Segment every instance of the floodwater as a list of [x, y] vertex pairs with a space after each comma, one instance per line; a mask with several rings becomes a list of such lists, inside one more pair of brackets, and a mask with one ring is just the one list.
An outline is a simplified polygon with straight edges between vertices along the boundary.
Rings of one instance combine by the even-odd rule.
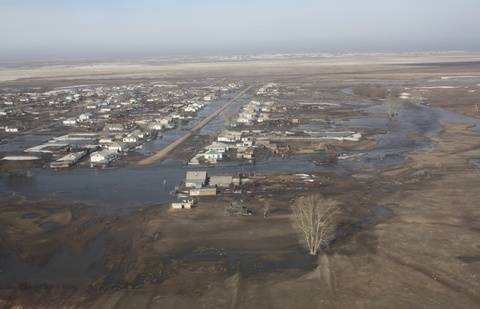
[[[28, 174], [0, 174], [0, 195], [18, 194], [33, 199], [51, 199], [89, 203], [97, 206], [104, 211], [117, 214], [127, 210], [130, 205], [165, 203], [172, 199], [172, 193], [177, 185], [184, 179], [187, 170], [206, 170], [213, 175], [229, 175], [235, 173], [307, 173], [324, 172], [347, 173], [377, 166], [393, 165], [401, 163], [411, 151], [431, 147], [430, 138], [439, 133], [442, 121], [457, 122], [478, 125], [478, 120], [436, 108], [406, 103], [399, 106], [397, 119], [388, 123], [383, 116], [354, 118], [344, 123], [341, 129], [354, 131], [372, 124], [370, 129], [383, 129], [387, 132], [378, 136], [377, 145], [368, 151], [347, 153], [347, 159], [332, 165], [316, 165], [315, 161], [319, 155], [300, 155], [284, 158], [274, 157], [258, 161], [253, 164], [243, 161], [223, 162], [215, 166], [189, 166], [178, 160], [166, 160], [150, 166], [132, 166], [116, 168], [98, 169], [80, 168], [58, 171], [47, 169], [32, 169]], [[227, 97], [205, 107], [196, 118], [188, 124], [166, 132], [164, 138], [148, 142], [143, 151], [155, 151], [176, 138], [197, 122], [226, 101]], [[200, 134], [218, 134], [224, 127], [225, 122], [231, 114], [235, 114], [249, 98], [244, 97], [202, 129]], [[363, 110], [374, 115], [382, 115], [383, 105], [361, 105]]]
[[12, 138], [9, 138], [7, 143], [3, 144], [0, 144], [0, 152], [22, 152], [24, 150], [37, 145], [42, 144], [46, 142], [54, 136], [49, 135], [39, 134], [29, 134], [27, 135], [16, 135]]
[[[478, 120], [448, 112], [442, 109], [405, 103], [399, 106], [398, 117], [393, 121], [387, 121], [383, 115], [383, 106], [361, 103], [357, 109], [373, 116], [361, 116], [335, 123], [333, 128], [352, 131], [369, 129], [387, 132], [378, 135], [377, 144], [370, 150], [349, 153], [346, 160], [339, 160], [337, 164], [321, 165], [314, 164], [319, 154], [291, 156], [286, 158], [274, 157], [258, 161], [254, 164], [243, 162], [223, 162], [215, 166], [200, 166], [192, 167], [179, 160], [166, 160], [150, 166], [133, 166], [102, 169], [78, 168], [60, 171], [45, 169], [34, 169], [24, 174], [0, 174], [0, 197], [15, 194], [26, 196], [31, 199], [49, 199], [94, 204], [99, 211], [118, 215], [129, 211], [129, 206], [144, 204], [160, 204], [171, 200], [174, 189], [184, 178], [187, 170], [207, 170], [210, 175], [229, 175], [235, 173], [306, 173], [324, 172], [348, 173], [375, 166], [393, 165], [401, 163], [411, 151], [431, 147], [431, 138], [440, 132], [442, 120], [469, 124], [480, 127]], [[25, 262], [11, 253], [5, 252], [0, 256], [0, 286], [10, 286], [26, 282], [32, 285], [40, 285], [44, 284], [77, 286], [97, 276], [102, 270], [103, 240], [99, 238], [91, 242], [85, 252], [77, 255], [65, 250], [55, 254], [45, 265], [38, 265]], [[300, 254], [293, 255], [275, 263], [261, 260], [257, 257], [234, 252], [220, 253], [205, 252], [179, 257], [185, 260], [209, 260], [226, 259], [229, 271], [239, 270], [246, 274], [258, 271], [267, 271], [283, 268], [296, 268], [309, 269], [313, 266], [312, 262], [307, 256]], [[154, 140], [146, 144], [141, 151], [147, 153], [156, 151], [177, 138], [229, 98], [229, 96], [208, 105], [189, 123], [164, 133], [163, 138]], [[246, 96], [231, 106], [201, 130], [200, 134], [218, 134], [224, 127], [226, 122], [250, 99]], [[372, 224], [394, 215], [389, 209], [379, 208], [372, 211], [372, 217], [361, 224]], [[43, 137], [37, 135], [38, 141], [43, 141]], [[344, 234], [353, 227], [343, 229]], [[33, 217], [36, 213], [26, 214]], [[326, 129], [323, 124], [320, 129]], [[315, 127], [308, 127], [314, 131]]]
[[24, 284], [33, 285], [76, 286], [91, 281], [103, 270], [103, 266], [100, 262], [104, 252], [105, 245], [105, 241], [101, 236], [89, 243], [88, 247], [83, 254], [76, 254], [64, 249], [52, 257], [47, 263], [43, 264], [28, 263], [20, 259], [15, 254], [2, 252], [0, 256], [0, 288], [9, 287]]

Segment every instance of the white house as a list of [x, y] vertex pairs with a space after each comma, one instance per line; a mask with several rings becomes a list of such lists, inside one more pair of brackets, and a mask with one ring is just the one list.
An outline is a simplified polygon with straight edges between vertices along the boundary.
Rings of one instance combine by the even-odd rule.
[[216, 98], [215, 94], [211, 94], [204, 96], [203, 100], [206, 101], [211, 101], [216, 99]]
[[106, 144], [106, 148], [109, 150], [115, 151], [118, 152], [123, 152], [127, 150], [128, 150], [128, 146], [125, 143], [116, 141], [108, 144]]
[[151, 122], [150, 124], [149, 122], [148, 128], [151, 130], [159, 131], [163, 129], [163, 125], [161, 123], [157, 122]]
[[63, 125], [68, 126], [76, 126], [77, 122], [77, 120], [73, 118], [71, 118], [63, 120]]
[[121, 124], [107, 124], [106, 127], [107, 130], [110, 131], [122, 131], [124, 130], [124, 126]]
[[192, 105], [189, 105], [183, 109], [185, 110], [183, 111], [188, 112], [197, 112], [198, 108], [196, 108], [196, 107]]
[[218, 142], [233, 143], [237, 141], [241, 140], [242, 133], [241, 132], [233, 131], [224, 131], [223, 133], [218, 136], [217, 140]]
[[91, 113], [83, 113], [79, 115], [78, 118], [79, 121], [82, 122], [90, 120], [92, 115]]
[[183, 199], [173, 202], [172, 201], [171, 207], [172, 205], [172, 209], [191, 209], [194, 205], [194, 200], [192, 199]]
[[213, 143], [206, 147], [205, 149], [208, 150], [212, 150], [216, 151], [220, 153], [224, 153], [230, 149], [230, 147], [228, 144], [220, 142], [213, 142]]
[[203, 156], [207, 161], [211, 162], [215, 162], [222, 159], [223, 158], [223, 154], [214, 150], [209, 150], [203, 154]]
[[126, 143], [137, 143], [138, 141], [138, 137], [134, 135], [129, 134], [128, 136], [127, 134], [127, 136], [123, 138], [123, 142]]
[[16, 127], [11, 127], [5, 126], [5, 132], [11, 133], [15, 133], [19, 131], [20, 130]]

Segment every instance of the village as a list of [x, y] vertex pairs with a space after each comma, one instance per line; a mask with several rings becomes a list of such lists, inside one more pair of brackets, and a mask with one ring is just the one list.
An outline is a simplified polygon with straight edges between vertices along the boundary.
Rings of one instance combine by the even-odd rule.
[[[43, 164], [55, 169], [71, 167], [88, 158], [91, 167], [105, 167], [129, 153], [141, 150], [146, 142], [162, 138], [162, 133], [190, 123], [202, 109], [239, 88], [241, 83], [230, 82], [225, 84], [189, 85], [178, 84], [144, 83], [121, 86], [86, 86], [62, 87], [42, 92], [37, 89], [26, 92], [5, 88], [0, 95], [2, 123], [0, 137], [4, 155], [3, 160], [10, 161], [39, 161]], [[21, 150], [14, 148], [9, 151], [9, 144], [36, 135], [46, 136], [44, 142]], [[54, 135], [61, 131], [63, 135]]]

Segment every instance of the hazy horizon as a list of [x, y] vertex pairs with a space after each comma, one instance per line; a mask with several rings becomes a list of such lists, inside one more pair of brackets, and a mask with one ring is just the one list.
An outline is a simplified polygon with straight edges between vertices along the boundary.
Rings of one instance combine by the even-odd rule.
[[7, 30], [0, 33], [1, 46], [0, 61], [19, 61], [88, 58], [118, 58], [187, 55], [208, 55], [316, 52], [336, 53], [359, 52], [398, 52], [460, 50], [475, 51], [480, 50], [480, 36], [475, 30], [480, 28], [480, 19], [476, 18], [480, 10], [480, 2], [473, 0], [425, 0], [420, 3], [412, 0], [398, 1], [367, 0], [363, 1], [345, 0], [335, 3], [305, 0], [298, 1], [248, 0], [239, 2], [212, 0], [197, 2], [190, 0], [180, 3], [172, 1], [142, 1], [120, 0], [97, 1], [89, 0], [73, 3], [57, 0], [36, 1], [32, 0], [0, 0], [0, 27]]

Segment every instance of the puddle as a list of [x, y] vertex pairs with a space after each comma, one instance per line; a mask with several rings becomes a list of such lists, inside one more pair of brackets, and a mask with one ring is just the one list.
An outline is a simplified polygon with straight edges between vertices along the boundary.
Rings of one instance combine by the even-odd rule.
[[27, 213], [25, 214], [24, 214], [20, 217], [23, 219], [34, 219], [39, 217], [41, 215], [37, 213]]
[[459, 256], [458, 259], [465, 263], [469, 264], [473, 263], [477, 263], [480, 262], [480, 256]]
[[62, 227], [62, 225], [56, 222], [48, 221], [38, 224], [43, 229], [47, 231], [52, 231], [54, 230]]
[[480, 169], [480, 159], [471, 159], [470, 162], [470, 164], [474, 166], [475, 167]]
[[272, 272], [280, 270], [291, 269], [313, 270], [315, 267], [316, 258], [308, 254], [296, 253], [292, 253], [280, 256], [281, 258], [276, 257], [274, 260], [252, 254], [248, 254], [231, 251], [219, 250], [215, 249], [211, 249], [206, 251], [189, 253], [180, 257], [170, 260], [173, 261], [196, 262], [223, 262], [226, 267], [227, 272], [232, 273], [240, 272], [247, 275], [263, 272]]

